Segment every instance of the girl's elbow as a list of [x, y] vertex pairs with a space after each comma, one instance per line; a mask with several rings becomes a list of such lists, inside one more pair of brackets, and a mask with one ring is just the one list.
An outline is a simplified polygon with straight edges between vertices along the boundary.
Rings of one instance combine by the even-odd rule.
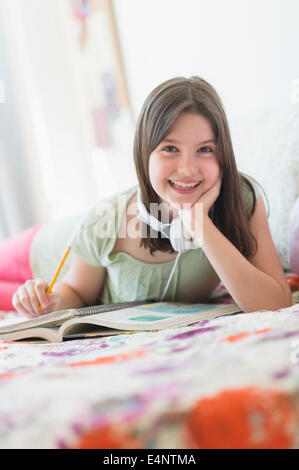
[[258, 311], [264, 310], [271, 311], [275, 311], [283, 308], [287, 308], [293, 305], [291, 292], [290, 294], [287, 294], [274, 302], [266, 302], [266, 301], [259, 304], [255, 304], [245, 305], [242, 309], [244, 313], [252, 313]]
[[282, 308], [289, 307], [293, 305], [293, 301], [291, 291], [287, 296], [287, 298], [285, 307], [279, 307]]
[[281, 307], [278, 308], [284, 308], [292, 306], [293, 304], [292, 293], [289, 284], [287, 283], [284, 290], [284, 298], [285, 296], [284, 305]]

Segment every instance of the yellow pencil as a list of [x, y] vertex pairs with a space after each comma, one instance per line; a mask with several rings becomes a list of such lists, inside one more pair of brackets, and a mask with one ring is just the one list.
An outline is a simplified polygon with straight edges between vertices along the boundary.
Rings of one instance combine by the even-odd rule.
[[[55, 283], [58, 276], [68, 255], [71, 248], [72, 247], [68, 246], [61, 261], [55, 274], [48, 288], [46, 293], [47, 295], [51, 293], [54, 283]], [[43, 308], [40, 304], [39, 309], [40, 310], [44, 309]]]

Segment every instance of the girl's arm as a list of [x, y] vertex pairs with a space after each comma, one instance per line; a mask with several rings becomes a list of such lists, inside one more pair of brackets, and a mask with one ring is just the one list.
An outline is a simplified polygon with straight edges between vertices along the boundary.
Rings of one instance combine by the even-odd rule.
[[258, 250], [255, 256], [249, 262], [236, 248], [217, 228], [209, 217], [205, 210], [203, 214], [203, 241], [202, 248], [213, 267], [232, 297], [244, 312], [250, 312], [263, 309], [268, 310], [276, 310], [280, 308], [288, 307], [292, 305], [291, 291], [285, 278], [281, 263], [271, 236], [264, 203], [261, 197], [256, 200], [256, 208], [250, 220], [251, 230], [258, 243]]
[[77, 308], [96, 304], [102, 287], [106, 271], [105, 267], [95, 267], [88, 264], [78, 256], [74, 254], [70, 268], [59, 284], [53, 286], [53, 292], [59, 293], [61, 297], [61, 301], [58, 307], [59, 310], [70, 308]]
[[[94, 267], [89, 265], [78, 256], [74, 255], [70, 268], [62, 280], [62, 281], [54, 285], [52, 292], [48, 296], [46, 292], [49, 286], [45, 281], [40, 278], [26, 281], [24, 285], [20, 286], [13, 296], [12, 302], [16, 310], [30, 317], [49, 313], [56, 310], [61, 310], [71, 308], [78, 308], [96, 304], [99, 295], [102, 287], [106, 271], [104, 267]], [[42, 311], [38, 308], [42, 305]]]

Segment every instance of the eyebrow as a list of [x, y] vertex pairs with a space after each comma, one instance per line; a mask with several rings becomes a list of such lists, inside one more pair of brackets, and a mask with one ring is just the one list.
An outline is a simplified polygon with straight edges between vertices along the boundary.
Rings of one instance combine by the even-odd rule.
[[[214, 139], [208, 139], [210, 140], [206, 140], [201, 142], [196, 145], [199, 145], [206, 144], [212, 142], [216, 143], [216, 140]], [[175, 143], [180, 143], [174, 139], [165, 139], [163, 140], [162, 141], [162, 142]]]

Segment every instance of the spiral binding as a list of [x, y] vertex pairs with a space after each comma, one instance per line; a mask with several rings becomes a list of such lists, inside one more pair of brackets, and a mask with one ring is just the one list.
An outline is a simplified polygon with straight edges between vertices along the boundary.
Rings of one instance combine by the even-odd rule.
[[87, 307], [77, 308], [79, 309], [74, 309], [79, 316], [85, 316], [92, 315], [98, 313], [104, 313], [112, 311], [146, 304], [154, 302], [154, 300], [145, 300], [141, 301], [133, 301], [123, 302], [112, 304], [105, 304]]

